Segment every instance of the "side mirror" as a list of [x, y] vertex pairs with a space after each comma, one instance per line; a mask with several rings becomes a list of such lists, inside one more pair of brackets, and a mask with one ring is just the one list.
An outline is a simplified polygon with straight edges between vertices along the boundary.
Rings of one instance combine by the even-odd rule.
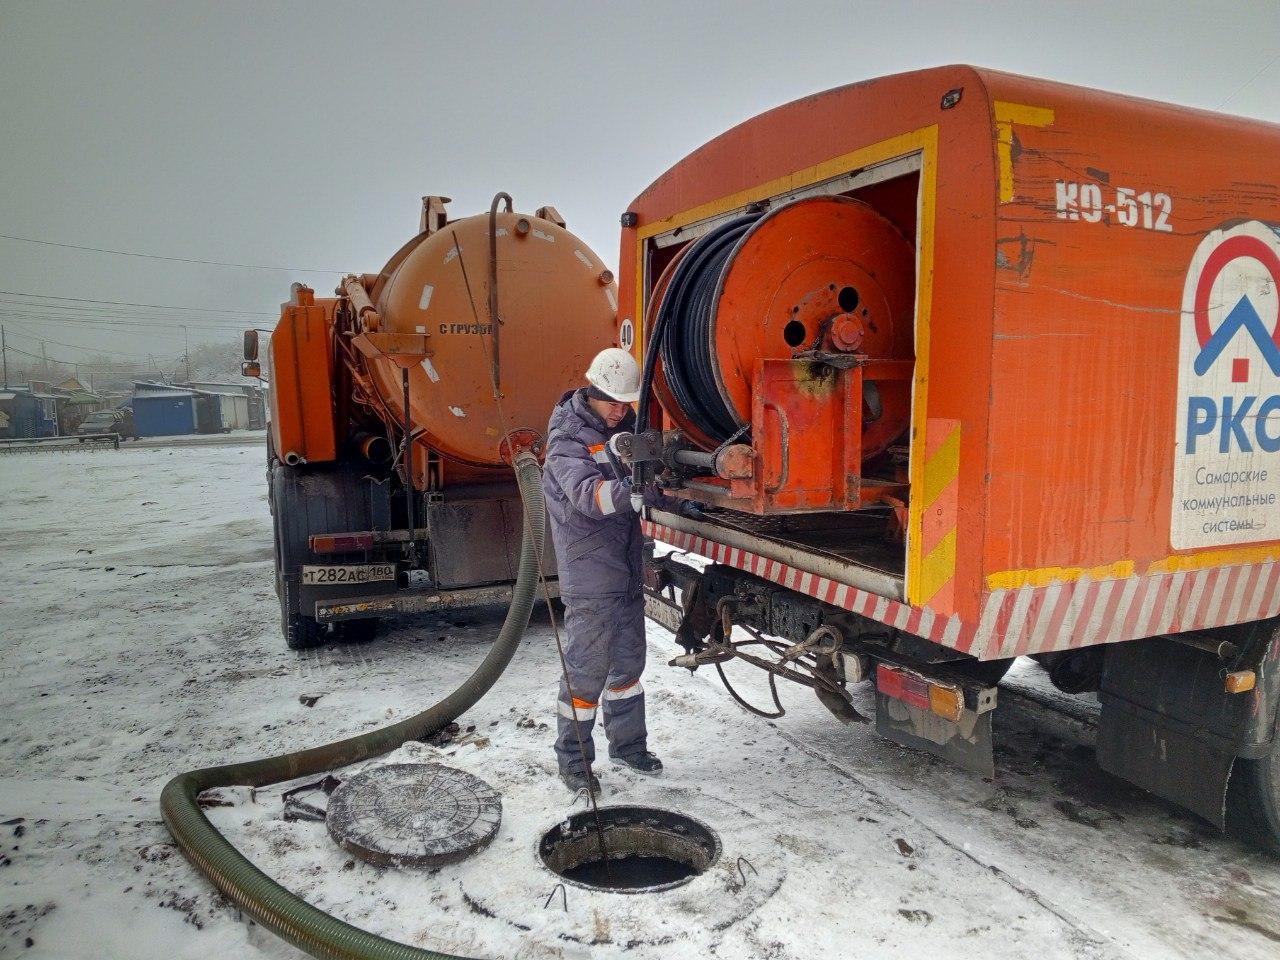
[[241, 364], [241, 372], [242, 376], [261, 379], [261, 365], [255, 360], [247, 360]]
[[257, 361], [259, 354], [259, 342], [258, 331], [253, 329], [244, 331], [243, 344], [243, 356], [245, 361]]

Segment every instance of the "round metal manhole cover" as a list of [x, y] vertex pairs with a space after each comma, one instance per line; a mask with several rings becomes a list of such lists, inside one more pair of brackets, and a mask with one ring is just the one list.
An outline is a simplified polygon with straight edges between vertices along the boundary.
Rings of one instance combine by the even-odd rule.
[[344, 849], [363, 860], [382, 865], [433, 867], [463, 860], [486, 846], [495, 836], [501, 821], [501, 796], [485, 782], [464, 771], [436, 764], [389, 764], [365, 771], [343, 782], [330, 798], [326, 822], [330, 837]]

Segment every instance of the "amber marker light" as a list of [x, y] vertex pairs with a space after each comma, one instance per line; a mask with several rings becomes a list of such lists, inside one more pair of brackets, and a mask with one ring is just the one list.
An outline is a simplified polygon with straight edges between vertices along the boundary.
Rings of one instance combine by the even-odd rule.
[[958, 722], [963, 708], [963, 697], [961, 689], [956, 687], [931, 684], [929, 690], [929, 704], [933, 713], [951, 722]]
[[1247, 692], [1254, 689], [1256, 684], [1256, 673], [1252, 670], [1243, 670], [1225, 674], [1224, 687], [1225, 692], [1231, 694]]

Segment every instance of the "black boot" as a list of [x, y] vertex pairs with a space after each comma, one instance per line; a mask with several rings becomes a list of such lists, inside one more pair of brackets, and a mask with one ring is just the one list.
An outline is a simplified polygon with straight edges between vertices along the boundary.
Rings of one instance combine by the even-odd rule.
[[611, 759], [643, 774], [654, 775], [661, 773], [663, 769], [662, 761], [653, 753], [648, 750], [623, 756], [617, 756], [610, 753]]
[[[563, 781], [575, 794], [588, 788], [588, 774], [585, 770], [576, 772], [570, 771], [562, 771], [560, 775]], [[590, 789], [593, 796], [598, 796], [600, 792], [600, 780], [592, 773], [590, 779]]]

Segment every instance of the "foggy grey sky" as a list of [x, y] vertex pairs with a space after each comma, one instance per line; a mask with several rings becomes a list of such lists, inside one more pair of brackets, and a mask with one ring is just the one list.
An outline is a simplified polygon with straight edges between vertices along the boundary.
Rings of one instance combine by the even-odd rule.
[[[632, 198], [680, 157], [728, 127], [769, 107], [842, 84], [931, 65], [964, 62], [1280, 122], [1280, 5], [1273, 0], [1245, 3], [1060, 2], [660, 3], [22, 3], [0, 0], [0, 234], [177, 257], [356, 272], [375, 271], [416, 230], [420, 195], [449, 194], [454, 217], [482, 211], [496, 190], [507, 189], [526, 212], [550, 202], [609, 264], [618, 261], [618, 216]], [[265, 313], [256, 321], [269, 326], [293, 279], [330, 291], [337, 275], [178, 264], [0, 240], [0, 291]], [[39, 338], [173, 357], [183, 352], [181, 330], [68, 322], [102, 317], [73, 302], [43, 323], [0, 293], [0, 317], [17, 348], [34, 350]], [[186, 312], [192, 343], [239, 334], [244, 317]], [[49, 344], [49, 355], [79, 360], [91, 351]], [[158, 311], [114, 307], [116, 318], [172, 316]]]

